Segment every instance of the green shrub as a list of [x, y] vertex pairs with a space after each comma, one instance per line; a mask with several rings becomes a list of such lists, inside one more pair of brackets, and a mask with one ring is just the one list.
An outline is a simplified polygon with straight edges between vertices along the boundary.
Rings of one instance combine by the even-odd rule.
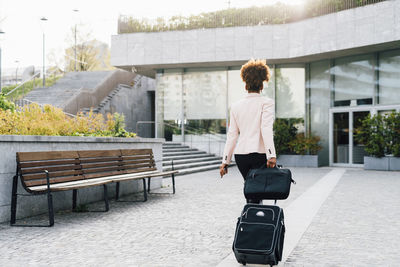
[[6, 110], [0, 109], [0, 135], [37, 135], [60, 136], [93, 136], [116, 137], [135, 137], [137, 134], [128, 132], [123, 128], [124, 124], [124, 120], [123, 116], [116, 113], [115, 115], [108, 114], [106, 121], [102, 114], [96, 114], [91, 111], [87, 114], [79, 113], [76, 117], [72, 118], [68, 116], [60, 109], [50, 105], [45, 105], [43, 108], [36, 104], [32, 104], [17, 110], [6, 109]]
[[361, 126], [354, 130], [354, 138], [359, 142], [365, 145], [365, 151], [371, 156], [377, 157], [381, 157], [385, 156], [386, 144], [386, 133], [384, 123], [384, 117], [379, 114], [372, 116], [371, 115], [367, 117], [361, 122]]
[[274, 132], [274, 143], [277, 155], [282, 154], [292, 154], [292, 152], [289, 146], [289, 143], [296, 138], [297, 130], [298, 129], [294, 126], [295, 122], [296, 121], [289, 119], [281, 119], [277, 118], [275, 120], [273, 128]]
[[385, 136], [386, 138], [387, 154], [392, 154], [396, 157], [400, 157], [400, 112], [392, 112], [383, 118], [386, 127], [385, 128], [386, 132]]
[[3, 93], [1, 93], [0, 96], [0, 109], [5, 110], [9, 110], [14, 111], [15, 109], [15, 105], [14, 103], [7, 100]]
[[[10, 94], [10, 95], [6, 96], [7, 100], [16, 100], [21, 98], [34, 89], [42, 86], [42, 79], [36, 79], [27, 82], [20, 87], [15, 91]], [[49, 87], [53, 85], [56, 81], [62, 77], [63, 76], [52, 76], [46, 78], [46, 87]], [[9, 93], [11, 91], [16, 88], [19, 84], [15, 85], [13, 85], [7, 86], [2, 88], [2, 92], [5, 94]]]
[[305, 154], [317, 155], [318, 153], [322, 148], [319, 143], [320, 143], [320, 137], [318, 136], [311, 136], [307, 137], [302, 133], [298, 134], [297, 134], [295, 139], [289, 142], [289, 146], [292, 152], [293, 151], [295, 154], [300, 155], [307, 155]]

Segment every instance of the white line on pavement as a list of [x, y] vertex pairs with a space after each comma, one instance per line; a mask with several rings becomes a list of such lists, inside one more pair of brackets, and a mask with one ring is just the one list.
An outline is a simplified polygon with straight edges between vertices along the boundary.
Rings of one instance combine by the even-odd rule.
[[[284, 210], [286, 229], [283, 259], [280, 266], [283, 266], [283, 264], [296, 246], [305, 232], [320, 208], [337, 184], [345, 172], [345, 169], [338, 168], [332, 170], [323, 177], [295, 200]], [[217, 265], [217, 267], [222, 267], [243, 266], [238, 264], [232, 252], [230, 255]], [[251, 265], [254, 266], [262, 266], [260, 265]]]

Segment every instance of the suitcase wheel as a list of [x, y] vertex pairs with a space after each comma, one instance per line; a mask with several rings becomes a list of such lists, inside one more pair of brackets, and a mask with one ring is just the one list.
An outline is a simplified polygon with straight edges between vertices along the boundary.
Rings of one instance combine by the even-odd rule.
[[246, 262], [241, 262], [241, 264], [245, 266], [246, 264]]

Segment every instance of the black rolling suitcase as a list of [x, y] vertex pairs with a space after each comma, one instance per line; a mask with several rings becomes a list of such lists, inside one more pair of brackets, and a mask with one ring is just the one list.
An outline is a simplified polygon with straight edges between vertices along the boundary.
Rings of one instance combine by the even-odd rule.
[[284, 218], [283, 210], [279, 206], [252, 204], [246, 204], [241, 215], [238, 219], [233, 246], [233, 251], [238, 262], [244, 265], [247, 263], [258, 264], [268, 264], [272, 266], [277, 264], [282, 258], [283, 247], [285, 231]]

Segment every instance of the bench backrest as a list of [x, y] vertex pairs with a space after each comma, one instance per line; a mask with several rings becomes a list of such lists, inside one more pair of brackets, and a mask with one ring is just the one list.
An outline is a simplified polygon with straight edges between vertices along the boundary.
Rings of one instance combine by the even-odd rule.
[[104, 177], [114, 175], [152, 171], [156, 170], [154, 157], [151, 149], [119, 149], [115, 150], [97, 150], [75, 151], [54, 151], [32, 152], [17, 152], [17, 159], [18, 171], [22, 182], [25, 188], [33, 186], [44, 185], [47, 183], [44, 170], [48, 170], [51, 184]]

